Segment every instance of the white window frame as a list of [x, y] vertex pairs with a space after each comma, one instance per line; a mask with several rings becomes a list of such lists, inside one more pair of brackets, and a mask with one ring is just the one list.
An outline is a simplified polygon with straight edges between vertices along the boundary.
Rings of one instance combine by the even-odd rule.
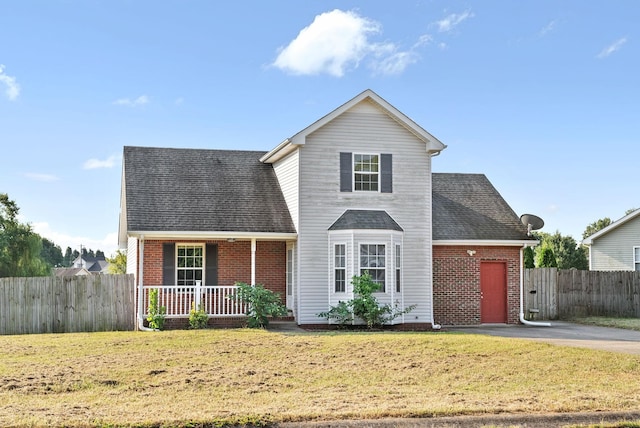
[[640, 246], [634, 246], [633, 249], [633, 260], [634, 262], [633, 267], [635, 271], [640, 271]]
[[[175, 256], [175, 284], [179, 287], [187, 287], [196, 285], [196, 281], [200, 281], [201, 285], [205, 284], [205, 280], [206, 268], [205, 270], [206, 257], [205, 250], [206, 252], [205, 244], [197, 243], [176, 243], [175, 248], [176, 253]], [[180, 267], [180, 257], [179, 253], [181, 248], [187, 249], [190, 248], [200, 248], [201, 252], [201, 266], [188, 266]], [[179, 276], [179, 271], [186, 271], [189, 270], [194, 270], [192, 271], [201, 270], [201, 280], [193, 279], [193, 284], [188, 284], [180, 283]]]
[[[358, 272], [361, 276], [365, 271], [369, 271], [372, 269], [369, 266], [365, 267], [362, 266], [362, 256], [361, 252], [363, 246], [375, 246], [384, 248], [384, 265], [382, 268], [376, 267], [375, 271], [384, 270], [384, 282], [382, 285], [381, 289], [376, 291], [378, 293], [387, 293], [389, 289], [387, 277], [388, 269], [387, 257], [388, 253], [387, 249], [388, 245], [386, 243], [376, 242], [370, 242], [360, 241], [357, 248], [358, 266], [359, 267]], [[375, 257], [380, 257], [377, 253]]]
[[[341, 242], [337, 242], [333, 244], [332, 253], [332, 263], [333, 267], [332, 272], [332, 289], [333, 293], [346, 293], [348, 285], [347, 276], [347, 247], [346, 243]], [[343, 290], [337, 290], [337, 284], [338, 279], [337, 276], [337, 272], [338, 270], [342, 271], [343, 278], [344, 284]], [[340, 256], [342, 262], [342, 266], [338, 266], [338, 255], [336, 251], [337, 247], [341, 247], [343, 252]]]
[[[352, 153], [352, 172], [353, 192], [372, 192], [379, 193], [381, 186], [381, 155], [378, 153]], [[363, 171], [357, 171], [356, 166], [356, 157], [364, 157], [362, 156], [377, 157], [377, 171], [373, 172], [369, 171], [361, 172]], [[364, 189], [357, 189], [358, 180], [355, 179], [358, 174], [363, 175], [375, 176], [377, 178], [375, 190], [371, 189], [366, 190]], [[373, 182], [369, 181], [369, 185]]]

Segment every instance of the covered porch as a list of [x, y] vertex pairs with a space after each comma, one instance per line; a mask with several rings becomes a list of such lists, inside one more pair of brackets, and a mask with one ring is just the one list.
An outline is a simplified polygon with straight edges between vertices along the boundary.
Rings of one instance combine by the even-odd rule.
[[[158, 306], [164, 308], [166, 320], [175, 320], [170, 326], [181, 326], [188, 318], [192, 308], [202, 308], [210, 319], [210, 324], [223, 325], [235, 325], [230, 320], [242, 319], [247, 311], [246, 303], [232, 298], [237, 289], [235, 284], [240, 282], [252, 285], [259, 284], [280, 295], [282, 302], [290, 311], [291, 317], [295, 316], [294, 272], [295, 234], [263, 234], [259, 236], [212, 236], [205, 239], [188, 236], [151, 236], [147, 234], [134, 239], [135, 253], [138, 259], [136, 303], [138, 326], [144, 329], [149, 310], [150, 294], [157, 290]], [[129, 255], [132, 249], [130, 244]]]

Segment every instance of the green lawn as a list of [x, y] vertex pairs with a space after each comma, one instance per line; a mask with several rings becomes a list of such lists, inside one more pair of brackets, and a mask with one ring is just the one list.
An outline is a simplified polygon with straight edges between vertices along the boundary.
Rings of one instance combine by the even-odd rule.
[[640, 357], [607, 352], [555, 346], [520, 340], [453, 333], [344, 332], [328, 333], [280, 333], [257, 330], [219, 330], [0, 336], [0, 426], [68, 426], [144, 424], [180, 425], [190, 421], [214, 423], [298, 421], [349, 418], [416, 417], [494, 413], [518, 413], [628, 410], [640, 408]]
[[576, 318], [569, 320], [577, 323], [592, 325], [608, 327], [613, 327], [633, 330], [640, 331], [640, 318], [623, 318], [601, 317], [584, 317], [580, 318]]

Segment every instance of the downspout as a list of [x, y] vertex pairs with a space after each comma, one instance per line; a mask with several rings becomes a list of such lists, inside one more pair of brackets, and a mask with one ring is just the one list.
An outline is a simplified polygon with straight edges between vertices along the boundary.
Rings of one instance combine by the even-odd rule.
[[519, 318], [521, 323], [525, 325], [534, 326], [547, 327], [551, 327], [550, 323], [539, 322], [535, 322], [531, 321], [525, 319], [524, 314], [524, 305], [523, 301], [524, 297], [524, 264], [523, 251], [528, 245], [526, 244], [521, 247], [519, 252], [520, 254], [520, 309]]
[[138, 290], [138, 309], [137, 318], [138, 324], [137, 326], [139, 331], [155, 331], [152, 329], [144, 326], [143, 309], [143, 290], [144, 268], [144, 236], [140, 236], [140, 254], [139, 261]]

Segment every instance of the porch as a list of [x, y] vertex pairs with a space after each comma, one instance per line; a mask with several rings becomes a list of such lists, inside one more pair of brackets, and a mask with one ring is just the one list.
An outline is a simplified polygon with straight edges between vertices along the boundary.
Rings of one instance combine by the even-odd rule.
[[247, 307], [246, 303], [232, 298], [236, 291], [238, 286], [206, 286], [198, 284], [194, 286], [180, 286], [174, 285], [142, 286], [142, 312], [144, 320], [149, 314], [149, 298], [152, 290], [158, 290], [158, 307], [164, 308], [165, 318], [188, 318], [192, 308], [198, 309], [202, 308], [209, 317], [236, 317], [245, 315]]

